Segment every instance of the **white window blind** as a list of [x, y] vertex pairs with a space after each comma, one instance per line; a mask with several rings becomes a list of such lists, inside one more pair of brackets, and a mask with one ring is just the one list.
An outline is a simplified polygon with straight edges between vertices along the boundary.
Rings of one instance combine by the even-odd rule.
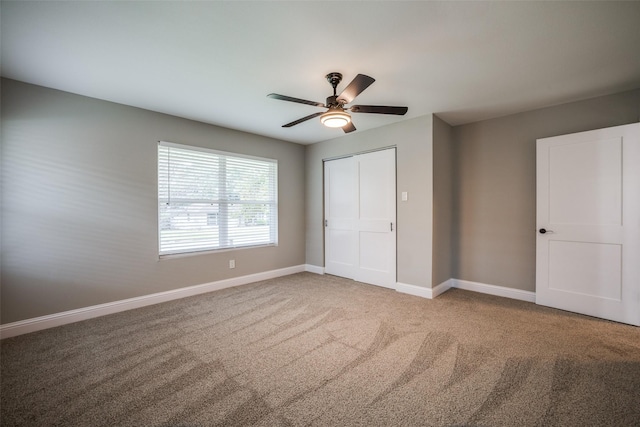
[[251, 157], [164, 142], [160, 142], [158, 148], [159, 247], [159, 255], [164, 255], [250, 246], [277, 244], [277, 160]]

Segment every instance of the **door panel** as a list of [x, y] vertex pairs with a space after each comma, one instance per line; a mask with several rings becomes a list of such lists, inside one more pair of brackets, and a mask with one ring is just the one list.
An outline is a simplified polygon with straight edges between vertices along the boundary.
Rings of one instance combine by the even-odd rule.
[[325, 272], [343, 277], [353, 278], [357, 262], [356, 258], [357, 248], [355, 225], [355, 217], [356, 207], [354, 203], [356, 199], [356, 184], [355, 163], [352, 157], [324, 162], [325, 194]]
[[395, 288], [396, 282], [396, 251], [395, 218], [396, 209], [395, 150], [384, 150], [376, 152], [355, 156], [358, 173], [358, 188], [359, 200], [357, 213], [357, 226], [359, 250], [358, 267], [355, 272], [355, 279], [362, 282], [391, 288]]
[[353, 278], [355, 263], [354, 257], [355, 249], [353, 238], [354, 234], [352, 230], [337, 230], [327, 230], [327, 241], [330, 242], [327, 247], [326, 266], [326, 273], [349, 278]]
[[[536, 303], [640, 326], [640, 167], [640, 124], [624, 126], [537, 140], [537, 238]], [[548, 230], [544, 235], [540, 229]]]
[[[359, 259], [359, 268], [375, 274], [386, 274], [392, 266], [386, 250], [381, 251], [380, 248], [386, 244], [386, 237], [381, 233], [362, 232], [361, 230], [359, 244], [360, 248]], [[360, 273], [360, 277], [364, 274]]]
[[339, 219], [352, 221], [355, 211], [353, 203], [355, 196], [355, 179], [354, 175], [355, 169], [353, 158], [345, 158], [326, 163], [326, 171], [325, 178], [327, 181], [327, 187], [330, 192], [330, 196], [326, 198], [325, 203], [327, 203], [330, 215], [334, 220]]
[[383, 151], [361, 155], [355, 157], [358, 169], [359, 199], [359, 220], [386, 220], [394, 216], [395, 208], [395, 157], [392, 149]]
[[622, 246], [612, 244], [557, 241], [551, 240], [549, 244], [549, 289], [620, 301], [622, 284], [621, 278]]
[[610, 224], [621, 225], [622, 167], [622, 138], [613, 138], [561, 145], [553, 145], [549, 147], [549, 158], [550, 222], [555, 223], [584, 224]]

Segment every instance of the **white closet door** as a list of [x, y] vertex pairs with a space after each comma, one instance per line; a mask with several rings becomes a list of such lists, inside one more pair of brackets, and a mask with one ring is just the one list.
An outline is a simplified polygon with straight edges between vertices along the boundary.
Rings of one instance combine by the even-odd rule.
[[357, 258], [356, 235], [356, 216], [357, 178], [354, 158], [351, 157], [324, 162], [325, 208], [325, 273], [354, 279]]
[[396, 221], [396, 187], [395, 150], [384, 150], [376, 152], [355, 156], [358, 179], [358, 203], [356, 228], [358, 251], [357, 267], [354, 279], [363, 282], [391, 288], [395, 288], [396, 282], [396, 233], [395, 229]]
[[640, 124], [628, 125], [537, 140], [537, 239], [536, 302], [543, 305], [640, 326]]
[[325, 162], [325, 273], [354, 279], [363, 282], [393, 288], [396, 282], [396, 256], [395, 153], [394, 148], [342, 159]]

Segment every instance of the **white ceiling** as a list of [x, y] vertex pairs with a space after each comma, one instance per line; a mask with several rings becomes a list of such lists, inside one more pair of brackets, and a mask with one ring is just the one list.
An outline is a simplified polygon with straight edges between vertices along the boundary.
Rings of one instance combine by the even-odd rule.
[[399, 1], [305, 2], [9, 2], [1, 2], [1, 76], [298, 143], [307, 144], [343, 136], [342, 130], [324, 128], [317, 118], [286, 130], [281, 125], [321, 110], [315, 107], [270, 99], [265, 96], [272, 92], [322, 102], [333, 93], [324, 76], [333, 70], [345, 75], [340, 90], [359, 72], [377, 79], [354, 103], [409, 106], [409, 112], [404, 117], [354, 113], [354, 123], [360, 131], [435, 112], [451, 125], [456, 125], [640, 87], [640, 2], [403, 2]]

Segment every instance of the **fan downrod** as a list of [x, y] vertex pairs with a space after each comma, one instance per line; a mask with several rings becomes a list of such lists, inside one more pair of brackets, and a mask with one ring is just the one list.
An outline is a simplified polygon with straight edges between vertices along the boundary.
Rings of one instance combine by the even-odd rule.
[[337, 100], [337, 92], [336, 92], [338, 84], [342, 81], [342, 74], [337, 72], [332, 72], [325, 76], [328, 82], [332, 85], [333, 89], [333, 96], [327, 97], [326, 104], [329, 108], [338, 106], [341, 104]]

